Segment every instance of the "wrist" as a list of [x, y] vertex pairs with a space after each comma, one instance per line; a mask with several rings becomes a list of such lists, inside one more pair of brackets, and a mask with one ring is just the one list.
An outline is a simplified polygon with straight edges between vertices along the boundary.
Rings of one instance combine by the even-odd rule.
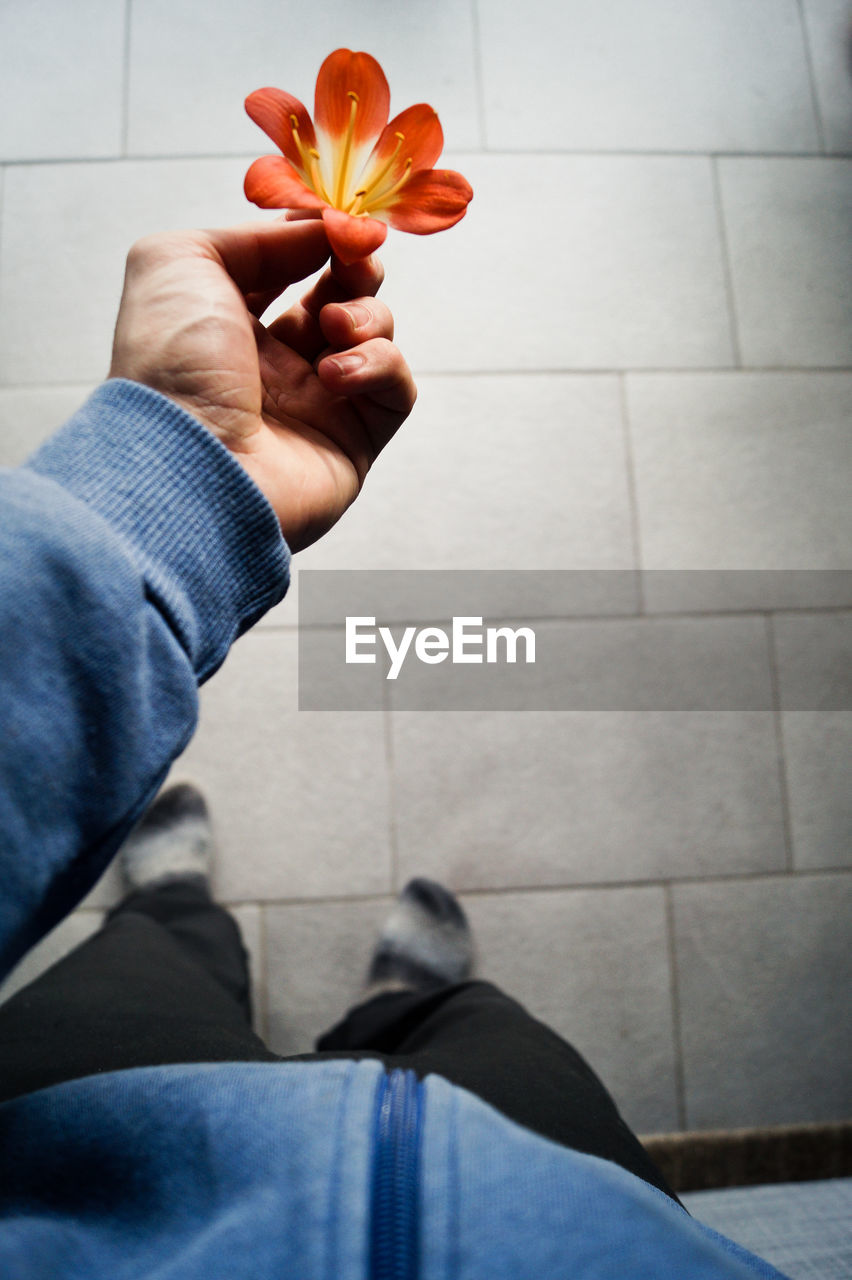
[[264, 495], [234, 457], [202, 422], [168, 397], [147, 386], [124, 379], [112, 379], [100, 386], [69, 422], [30, 459], [26, 466], [54, 480], [97, 512], [124, 539], [145, 580], [145, 589], [167, 616], [189, 654], [200, 680], [219, 666], [233, 640], [283, 597], [288, 583], [289, 553], [276, 517]]

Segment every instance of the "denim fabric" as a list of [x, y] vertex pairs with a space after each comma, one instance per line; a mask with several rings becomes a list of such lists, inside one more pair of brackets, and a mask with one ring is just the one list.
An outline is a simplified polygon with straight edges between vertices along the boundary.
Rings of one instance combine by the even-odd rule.
[[[21, 470], [0, 474], [0, 954], [3, 972], [88, 891], [195, 728], [198, 684], [222, 662], [233, 639], [284, 594], [289, 556], [271, 509], [237, 463], [197, 421], [167, 400], [135, 384], [111, 381]], [[374, 1104], [381, 1063], [188, 1064], [104, 1073], [34, 1092], [0, 1106], [0, 1275], [15, 1280], [177, 1280], [359, 1278], [368, 1276]], [[429, 1075], [418, 1173], [419, 1275], [429, 1280], [685, 1277], [712, 1280], [779, 1273], [698, 1224], [664, 1194], [609, 1161], [567, 1150], [511, 1122], [462, 1089]]]

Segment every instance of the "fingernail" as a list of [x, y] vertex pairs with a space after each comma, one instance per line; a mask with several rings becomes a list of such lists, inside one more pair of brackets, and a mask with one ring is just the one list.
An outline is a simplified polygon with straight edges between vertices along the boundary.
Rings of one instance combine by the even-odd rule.
[[365, 356], [355, 353], [346, 353], [330, 358], [329, 361], [340, 374], [345, 375], [351, 374], [361, 367], [365, 362]]
[[372, 312], [365, 306], [358, 303], [345, 304], [345, 309], [352, 323], [354, 329], [358, 329], [368, 324], [372, 319]]

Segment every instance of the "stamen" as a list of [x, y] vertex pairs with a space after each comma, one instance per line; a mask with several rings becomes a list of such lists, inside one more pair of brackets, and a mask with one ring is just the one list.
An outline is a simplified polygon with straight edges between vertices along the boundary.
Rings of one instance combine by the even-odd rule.
[[318, 150], [312, 147], [308, 152], [309, 180], [316, 194], [318, 195], [330, 205], [332, 203], [322, 178], [319, 166], [320, 154]]
[[391, 156], [369, 183], [363, 193], [365, 203], [378, 189], [392, 167], [405, 140], [405, 135], [397, 131], [395, 135], [397, 142], [396, 146]]
[[405, 184], [410, 176], [413, 160], [410, 156], [405, 163], [405, 171], [396, 183], [386, 190], [375, 196], [371, 202], [370, 212], [374, 213], [379, 210], [385, 208], [391, 199]]
[[345, 211], [354, 216], [361, 212], [361, 208], [367, 191], [363, 189], [356, 191], [353, 199]]
[[291, 124], [291, 132], [299, 153], [302, 162], [302, 166], [306, 174], [309, 170], [309, 163], [306, 149], [300, 137], [298, 117], [294, 114], [289, 116]]
[[351, 99], [350, 115], [342, 150], [342, 154], [336, 178], [334, 206], [342, 210], [344, 196], [349, 180], [349, 171], [355, 124], [359, 102], [359, 95], [353, 91], [348, 91], [347, 96]]

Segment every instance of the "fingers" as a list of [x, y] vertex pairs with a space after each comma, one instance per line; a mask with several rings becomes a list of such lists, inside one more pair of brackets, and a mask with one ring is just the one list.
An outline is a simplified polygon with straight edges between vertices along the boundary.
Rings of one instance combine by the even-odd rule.
[[202, 253], [219, 261], [244, 295], [255, 299], [266, 296], [270, 303], [290, 285], [315, 273], [329, 257], [329, 246], [321, 221], [317, 219], [295, 222], [276, 221], [265, 223], [254, 222], [226, 229], [187, 233], [187, 237]]
[[[345, 296], [353, 297], [362, 296], [374, 296], [378, 291], [384, 279], [384, 270], [382, 262], [371, 254], [368, 258], [357, 261], [347, 266], [332, 255], [330, 266], [330, 274], [343, 291]], [[329, 298], [325, 301], [331, 301], [336, 299]]]
[[324, 340], [323, 348], [330, 346], [339, 349], [348, 348], [375, 338], [394, 339], [394, 319], [388, 307], [377, 299], [369, 297], [358, 297], [344, 303], [330, 303], [323, 308], [319, 318], [319, 327]]
[[347, 350], [331, 353], [322, 359], [317, 368], [318, 377], [326, 389], [353, 402], [369, 435], [376, 454], [381, 450], [411, 411], [416, 399], [416, 388], [410, 370], [398, 349], [386, 337], [375, 337]]
[[[289, 346], [311, 362], [326, 348], [327, 340], [319, 321], [320, 314], [328, 304], [345, 302], [353, 299], [373, 297], [378, 291], [384, 276], [384, 270], [378, 259], [371, 257], [346, 267], [333, 257], [330, 267], [300, 301], [290, 308], [269, 326], [270, 332], [280, 341]], [[270, 306], [274, 296], [265, 303]], [[264, 307], [254, 314], [262, 314]]]

